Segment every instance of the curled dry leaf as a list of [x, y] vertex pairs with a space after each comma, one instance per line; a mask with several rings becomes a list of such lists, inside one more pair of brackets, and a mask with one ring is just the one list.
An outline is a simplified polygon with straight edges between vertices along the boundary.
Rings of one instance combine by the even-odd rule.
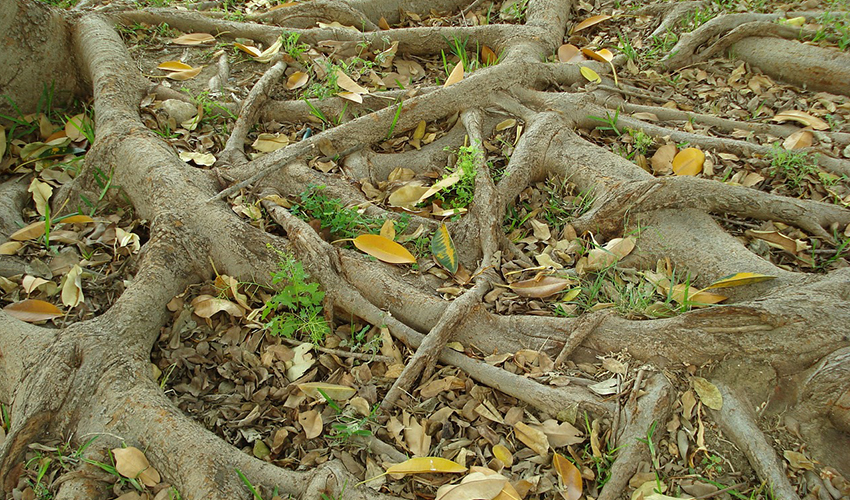
[[590, 17], [582, 21], [575, 26], [570, 32], [570, 34], [575, 33], [582, 30], [608, 20], [612, 18], [612, 16], [603, 14]]
[[439, 489], [435, 500], [467, 500], [471, 499], [482, 500], [492, 500], [503, 490], [508, 481], [505, 477], [497, 474], [488, 476], [480, 472], [475, 472], [463, 478], [460, 484], [456, 485], [445, 485]]
[[53, 304], [41, 300], [33, 299], [28, 299], [22, 301], [13, 303], [6, 306], [2, 309], [9, 315], [20, 320], [30, 323], [40, 322], [63, 316], [63, 312]]
[[788, 110], [778, 113], [769, 119], [772, 121], [778, 122], [789, 121], [795, 121], [816, 130], [822, 131], [830, 128], [828, 124], [821, 119], [804, 112], [796, 110]]
[[122, 476], [133, 479], [138, 479], [147, 486], [154, 486], [160, 482], [160, 474], [150, 464], [148, 460], [142, 451], [135, 447], [128, 447], [126, 448], [117, 448], [111, 450], [115, 458], [115, 467], [117, 472]]
[[71, 308], [74, 308], [84, 301], [84, 296], [81, 284], [81, 280], [82, 268], [78, 265], [74, 265], [72, 269], [68, 272], [64, 278], [61, 294], [61, 299], [64, 305]]
[[362, 94], [351, 92], [340, 92], [336, 94], [336, 95], [347, 100], [354, 102], [361, 105], [363, 101]]
[[650, 164], [654, 175], [664, 175], [672, 172], [672, 164], [677, 152], [676, 146], [672, 144], [667, 144], [658, 148], [655, 154], [650, 158]]
[[380, 235], [368, 234], [364, 234], [353, 239], [354, 246], [368, 254], [384, 262], [395, 264], [411, 263], [415, 263], [416, 259], [409, 251], [399, 244]]
[[340, 69], [337, 68], [335, 71], [336, 81], [338, 86], [346, 91], [358, 94], [364, 94], [369, 92], [367, 89], [359, 85]]
[[559, 47], [558, 52], [558, 58], [560, 62], [567, 63], [574, 63], [586, 60], [582, 53], [580, 49], [574, 45], [570, 44], [564, 44]]
[[481, 61], [486, 65], [492, 65], [498, 63], [498, 57], [496, 53], [486, 45], [482, 45], [481, 52]]
[[242, 317], [244, 314], [242, 308], [237, 304], [229, 300], [210, 296], [211, 295], [200, 295], [191, 302], [194, 309], [194, 313], [201, 318], [210, 318], [214, 315], [223, 311], [233, 317]]
[[590, 49], [584, 48], [580, 50], [584, 55], [590, 58], [599, 62], [610, 62], [614, 57], [613, 53], [609, 50], [604, 48], [596, 51]]
[[275, 151], [289, 145], [289, 138], [287, 135], [278, 133], [274, 134], [265, 133], [261, 133], [258, 137], [252, 144], [252, 146], [255, 150], [266, 153]]

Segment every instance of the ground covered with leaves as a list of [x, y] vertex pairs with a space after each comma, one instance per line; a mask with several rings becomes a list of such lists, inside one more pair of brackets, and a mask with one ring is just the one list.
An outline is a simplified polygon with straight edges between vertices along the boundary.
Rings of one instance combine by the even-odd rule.
[[[360, 263], [396, 266], [387, 274], [446, 306], [476, 294], [485, 313], [573, 319], [585, 336], [609, 316], [648, 322], [709, 310], [777, 277], [747, 269], [708, 280], [681, 263], [682, 254], [713, 252], [712, 248], [641, 252], [646, 224], [625, 206], [615, 231], [589, 223], [606, 197], [583, 180], [546, 171], [525, 177], [515, 165], [534, 157], [520, 145], [528, 136], [544, 138], [527, 148], [543, 150], [548, 131], [526, 106], [563, 114], [557, 94], [584, 95], [588, 113], [575, 119], [577, 136], [658, 179], [699, 178], [763, 194], [826, 203], [836, 210], [850, 208], [850, 97], [780, 82], [748, 62], [722, 54], [673, 70], [660, 65], [688, 35], [715, 19], [745, 13], [776, 14], [776, 25], [795, 27], [806, 44], [846, 52], [850, 47], [850, 15], [839, 2], [811, 1], [784, 4], [757, 0], [656, 3], [635, 0], [578, 2], [559, 49], [539, 56], [546, 63], [580, 69], [581, 79], [505, 96], [502, 108], [477, 114], [461, 109], [400, 127], [407, 100], [438, 92], [501, 63], [508, 49], [484, 35], [428, 35], [427, 47], [380, 36], [391, 30], [524, 25], [530, 0], [475, 1], [450, 10], [400, 11], [392, 19], [360, 20], [342, 6], [317, 19], [287, 13], [320, 1], [276, 5], [263, 1], [187, 4], [186, 18], [156, 8], [185, 6], [146, 0], [141, 11], [105, 5], [121, 21], [117, 28], [133, 62], [151, 85], [139, 108], [141, 122], [194, 168], [211, 173], [229, 207], [245, 225], [291, 239], [302, 227], [316, 245], [365, 254]], [[674, 498], [779, 499], [747, 451], [728, 437], [713, 415], [725, 405], [720, 389], [708, 380], [720, 362], [686, 363], [632, 355], [636, 347], [599, 352], [539, 322], [543, 346], [508, 351], [451, 338], [446, 348], [548, 388], [581, 388], [615, 411], [595, 413], [580, 404], [542, 409], [441, 361], [408, 387], [396, 387], [418, 349], [390, 332], [393, 326], [341, 308], [298, 246], [276, 248], [276, 271], [235, 277], [213, 266], [214, 279], [191, 285], [172, 298], [149, 360], [156, 384], [181, 411], [246, 454], [283, 468], [306, 472], [336, 459], [365, 487], [404, 498], [568, 499], [599, 498], [618, 456], [641, 443], [648, 449], [631, 470], [621, 497], [644, 500]], [[0, 132], [0, 168], [5, 186], [26, 183], [8, 203], [18, 210], [13, 225], [4, 219], [0, 284], [2, 309], [19, 320], [63, 328], [98, 317], [133, 283], [151, 231], [110, 171], [94, 170], [78, 183], [96, 134], [93, 104], [57, 107], [47, 85], [41, 110], [9, 117]], [[52, 499], [69, 478], [82, 473], [112, 485], [108, 498], [196, 498], [172, 485], [131, 442], [95, 459], [86, 452], [99, 436], [51, 436], [34, 440], [4, 481], [8, 499]], [[735, 209], [725, 213], [722, 200], [711, 214], [733, 239], [777, 269], [817, 276], [848, 267], [850, 226], [845, 222], [803, 224], [787, 211], [774, 219]], [[800, 499], [850, 498], [850, 485], [838, 470], [844, 465], [811, 459], [796, 419], [782, 415], [782, 383], [764, 371], [762, 378], [774, 391], [752, 388], [756, 420], [780, 458], [780, 469]], [[480, 205], [481, 175], [500, 187], [522, 182], [495, 221], [475, 214], [498, 228], [498, 251], [482, 256], [452, 238], [476, 239], [466, 221]], [[670, 409], [631, 442], [623, 442], [620, 415], [653, 390], [646, 379], [658, 372], [672, 385]], [[304, 161], [288, 170], [279, 192], [259, 185], [241, 167], [287, 149]], [[329, 131], [377, 115], [385, 116], [380, 140], [340, 147]], [[240, 25], [232, 37], [221, 36], [228, 22], [284, 23], [293, 29], [271, 38]], [[235, 469], [231, 471], [256, 498], [285, 498], [277, 489]], [[0, 415], [0, 442], [11, 428], [7, 400]], [[373, 284], [390, 304], [394, 291], [380, 279]], [[362, 267], [335, 271], [355, 282]], [[314, 27], [335, 34], [326, 39], [309, 35]], [[346, 485], [323, 498], [346, 498]], [[816, 12], [798, 18], [785, 11]]]

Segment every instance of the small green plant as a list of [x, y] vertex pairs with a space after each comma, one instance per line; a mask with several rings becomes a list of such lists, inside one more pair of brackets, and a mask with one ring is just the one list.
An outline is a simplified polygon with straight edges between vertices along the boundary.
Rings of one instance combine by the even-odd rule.
[[368, 428], [370, 424], [375, 422], [375, 419], [379, 406], [375, 405], [368, 416], [360, 417], [354, 414], [354, 410], [348, 408], [344, 409], [339, 406], [338, 403], [325, 393], [325, 391], [318, 389], [319, 392], [333, 410], [337, 413], [335, 423], [331, 424], [332, 433], [327, 436], [331, 441], [337, 444], [349, 444], [353, 438], [371, 436], [372, 432]]
[[402, 110], [403, 103], [401, 99], [398, 100], [396, 112], [390, 126], [386, 139], [390, 139], [393, 133], [401, 114]]
[[769, 154], [770, 164], [768, 171], [770, 175], [778, 177], [783, 180], [786, 186], [798, 195], [802, 195], [804, 190], [804, 180], [809, 176], [813, 176], [818, 179], [817, 155], [810, 156], [803, 152], [786, 150], [776, 143]]
[[512, 2], [508, 0], [501, 9], [500, 13], [503, 18], [507, 20], [515, 20], [521, 23], [525, 21], [529, 2], [529, 0], [516, 0]]
[[622, 131], [616, 127], [619, 119], [619, 109], [616, 109], [613, 116], [608, 112], [606, 110], [606, 115], [604, 118], [596, 116], [590, 115], [588, 117], [596, 121], [602, 122], [604, 125], [597, 126], [595, 129], [601, 131], [611, 131], [615, 133], [618, 137], [622, 135]]
[[296, 60], [299, 60], [301, 54], [310, 50], [310, 45], [303, 43], [299, 43], [300, 33], [282, 32], [283, 42], [282, 50], [291, 57]]
[[632, 44], [631, 40], [623, 33], [621, 32], [617, 34], [619, 41], [618, 47], [621, 52], [625, 55], [627, 59], [637, 62], [638, 56], [637, 51]]
[[332, 331], [323, 316], [323, 301], [325, 293], [319, 289], [319, 283], [311, 282], [302, 264], [289, 252], [277, 251], [279, 258], [279, 270], [272, 274], [272, 284], [286, 283], [265, 305], [260, 318], [264, 321], [271, 316], [270, 320], [265, 326], [271, 334], [292, 338], [297, 333], [307, 336], [315, 345], [320, 342]]
[[318, 220], [322, 229], [328, 229], [336, 239], [354, 238], [363, 233], [377, 233], [383, 221], [359, 213], [354, 209], [345, 207], [340, 199], [327, 197], [324, 193], [325, 186], [310, 185], [308, 189], [300, 194], [300, 200], [292, 209], [293, 214], [305, 221]]
[[850, 14], [846, 13], [836, 13], [828, 11], [820, 15], [816, 20], [821, 26], [812, 38], [815, 43], [831, 36], [841, 50], [846, 50], [850, 45]]
[[255, 500], [264, 500], [260, 494], [254, 486], [241, 470], [236, 467], [235, 471], [237, 475], [242, 481], [246, 486], [252, 494]]
[[435, 197], [441, 201], [443, 209], [464, 208], [468, 206], [472, 203], [474, 194], [474, 184], [476, 172], [476, 163], [483, 154], [482, 150], [477, 146], [461, 146], [457, 152], [457, 160], [453, 166], [448, 168], [444, 178], [456, 172], [460, 172], [460, 180], [451, 186], [437, 193]]

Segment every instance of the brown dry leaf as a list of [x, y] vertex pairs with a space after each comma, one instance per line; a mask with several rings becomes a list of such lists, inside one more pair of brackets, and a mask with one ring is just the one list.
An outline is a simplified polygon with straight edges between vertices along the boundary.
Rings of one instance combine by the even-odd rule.
[[670, 297], [679, 304], [687, 304], [696, 307], [700, 307], [721, 302], [727, 299], [728, 297], [712, 293], [706, 291], [702, 291], [684, 284], [678, 284], [673, 286], [670, 292]]
[[215, 42], [215, 37], [207, 33], [189, 33], [173, 39], [172, 38], [171, 43], [181, 45], [195, 46]]
[[166, 78], [179, 81], [183, 81], [191, 79], [197, 76], [204, 67], [198, 67], [190, 70], [173, 72], [166, 75]]
[[612, 18], [612, 16], [603, 14], [590, 17], [582, 21], [575, 26], [569, 33], [572, 34], [597, 24], [603, 22]]
[[354, 396], [357, 391], [355, 388], [347, 386], [322, 382], [311, 382], [298, 384], [298, 388], [306, 395], [311, 398], [321, 401], [326, 401], [320, 392], [322, 392], [333, 400], [338, 402], [347, 400]]
[[53, 304], [41, 300], [33, 299], [29, 299], [9, 304], [2, 309], [11, 316], [25, 322], [32, 323], [44, 321], [63, 316], [63, 312]]
[[444, 87], [451, 85], [460, 81], [464, 78], [464, 70], [462, 60], [456, 64], [443, 86]]
[[5, 153], [7, 145], [6, 144], [6, 133], [4, 125], [0, 125], [0, 159], [3, 159], [2, 158]]
[[782, 454], [792, 468], [798, 470], [814, 470], [814, 464], [805, 454], [789, 450], [785, 450]]
[[80, 140], [85, 138], [85, 134], [83, 132], [94, 125], [92, 121], [86, 114], [82, 113], [74, 116], [67, 120], [65, 124], [65, 135], [74, 142], [80, 141]]
[[664, 175], [672, 172], [672, 164], [677, 152], [676, 146], [672, 144], [667, 144], [658, 148], [658, 149], [650, 160], [651, 167], [655, 175]]
[[159, 64], [156, 68], [168, 71], [188, 71], [194, 69], [193, 67], [189, 65], [179, 61], [167, 61]]
[[160, 476], [157, 470], [152, 467], [142, 451], [135, 447], [128, 447], [126, 448], [117, 448], [111, 450], [115, 458], [115, 467], [117, 472], [125, 477], [133, 479], [138, 479], [147, 486], [154, 486], [160, 482]]
[[804, 112], [796, 110], [787, 110], [776, 114], [769, 120], [777, 122], [790, 121], [795, 121], [816, 130], [827, 130], [830, 128], [828, 124], [821, 119]]
[[574, 63], [586, 60], [580, 49], [574, 45], [570, 44], [564, 44], [559, 47], [558, 52], [558, 58], [560, 62], [565, 63]]
[[266, 153], [275, 151], [289, 145], [289, 138], [286, 134], [276, 133], [278, 134], [261, 133], [252, 144], [252, 146], [255, 150]]
[[321, 435], [323, 428], [323, 422], [321, 414], [315, 410], [311, 410], [304, 412], [300, 412], [298, 415], [298, 421], [305, 432], [307, 439], [312, 439]]
[[0, 255], [15, 255], [19, 249], [23, 247], [23, 244], [17, 241], [8, 241], [0, 245]]
[[428, 192], [431, 188], [421, 185], [417, 180], [404, 185], [391, 193], [387, 200], [391, 206], [410, 209], [422, 199], [424, 194]]
[[567, 422], [558, 423], [555, 419], [548, 419], [539, 425], [530, 426], [541, 431], [547, 436], [548, 441], [553, 448], [559, 448], [565, 446], [574, 445], [583, 442], [586, 438], [580, 430]]
[[404, 439], [407, 445], [408, 450], [415, 456], [423, 457], [428, 456], [430, 450], [431, 436], [426, 433], [424, 427], [414, 418], [405, 412], [403, 413], [404, 433]]
[[498, 63], [498, 55], [491, 49], [487, 45], [482, 45], [481, 52], [481, 60], [484, 65], [492, 65]]
[[534, 278], [513, 283], [509, 287], [519, 296], [531, 298], [545, 298], [556, 294], [567, 288], [574, 281], [550, 276], [545, 276], [537, 279]]
[[515, 433], [518, 439], [534, 451], [541, 455], [546, 455], [549, 448], [549, 443], [545, 434], [541, 431], [533, 428], [522, 422], [518, 422], [514, 426]]
[[694, 377], [692, 381], [695, 391], [699, 397], [701, 402], [708, 407], [714, 410], [720, 410], [723, 405], [723, 399], [721, 394], [717, 387], [706, 379], [701, 377]]
[[583, 487], [581, 473], [575, 465], [560, 454], [554, 453], [552, 464], [558, 474], [564, 487], [564, 491], [562, 491], [562, 496], [567, 500], [578, 500], [582, 495]]
[[362, 94], [351, 92], [340, 92], [336, 94], [336, 95], [347, 100], [360, 104], [363, 102]]
[[391, 29], [386, 19], [385, 19], [382, 15], [377, 24], [380, 29], [383, 30], [389, 30]]
[[800, 252], [807, 250], [809, 246], [803, 241], [791, 238], [777, 231], [745, 230], [745, 236], [760, 239], [766, 242], [772, 247], [781, 249], [795, 256]]
[[386, 238], [391, 240], [395, 240], [396, 233], [394, 223], [392, 219], [387, 219], [383, 224], [380, 230], [380, 235]]
[[757, 273], [745, 272], [743, 273], [737, 273], [733, 275], [726, 276], [715, 281], [710, 285], [704, 288], [704, 290], [719, 288], [725, 288], [738, 286], [742, 286], [754, 283], [776, 279], [775, 276], [762, 275]]
[[700, 150], [696, 148], [686, 148], [677, 154], [672, 161], [672, 168], [675, 175], [680, 175], [695, 176], [701, 172], [705, 161], [705, 154]]
[[632, 114], [632, 117], [640, 120], [649, 121], [657, 121], [659, 120], [656, 114], [648, 112], [637, 112]]
[[239, 305], [226, 299], [214, 297], [203, 294], [195, 298], [191, 303], [194, 308], [194, 313], [201, 318], [210, 318], [217, 313], [223, 311], [233, 317], [241, 317], [244, 315], [243, 310]]
[[309, 80], [309, 74], [301, 71], [294, 72], [288, 77], [285, 85], [287, 89], [291, 90], [299, 88], [307, 84]]
[[28, 188], [28, 192], [32, 193], [32, 197], [38, 213], [43, 216], [47, 216], [48, 204], [54, 188], [48, 184], [41, 181], [34, 177], [31, 182]]
[[30, 224], [16, 231], [9, 236], [10, 240], [21, 241], [36, 239], [45, 234], [45, 221], [39, 221]]
[[357, 94], [364, 94], [369, 92], [367, 88], [362, 87], [353, 80], [344, 72], [342, 70], [337, 68], [335, 71], [337, 85], [341, 88], [349, 92]]
[[416, 259], [409, 251], [399, 244], [389, 239], [379, 235], [369, 234], [363, 234], [353, 239], [354, 245], [360, 250], [384, 262], [395, 264], [415, 263]]
[[63, 304], [68, 307], [74, 308], [84, 301], [84, 296], [81, 284], [81, 278], [82, 268], [78, 265], [74, 265], [72, 269], [65, 275], [61, 289], [61, 299]]
[[502, 491], [508, 482], [507, 478], [498, 474], [490, 475], [486, 475], [480, 472], [476, 472], [465, 476], [459, 485], [444, 485], [438, 491], [435, 500], [468, 500], [472, 499], [481, 500], [492, 500]]
[[813, 143], [813, 133], [807, 129], [801, 129], [788, 136], [783, 142], [783, 148], [787, 150], [792, 150], [810, 147]]
[[604, 48], [596, 51], [590, 49], [584, 48], [580, 50], [584, 55], [590, 58], [599, 62], [608, 62], [612, 61], [614, 57], [613, 53], [609, 50]]
[[62, 218], [59, 222], [69, 224], [82, 224], [80, 225], [94, 223], [94, 219], [89, 216], [85, 215], [75, 215], [71, 216]]

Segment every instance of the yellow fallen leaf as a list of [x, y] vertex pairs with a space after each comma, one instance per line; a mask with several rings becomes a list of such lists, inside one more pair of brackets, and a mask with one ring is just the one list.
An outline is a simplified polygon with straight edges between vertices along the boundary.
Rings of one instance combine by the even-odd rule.
[[2, 309], [11, 316], [23, 321], [31, 323], [43, 321], [58, 317], [63, 316], [63, 312], [53, 304], [41, 300], [33, 299], [27, 299], [22, 301], [9, 304]]
[[429, 473], [461, 473], [467, 471], [467, 468], [453, 461], [439, 457], [416, 457], [390, 467], [386, 470], [386, 474], [406, 474]]
[[591, 68], [582, 66], [580, 69], [581, 74], [589, 81], [593, 83], [601, 83], [602, 81], [601, 77]]
[[258, 151], [263, 152], [271, 152], [283, 148], [289, 144], [289, 138], [287, 135], [278, 133], [277, 134], [261, 133], [256, 140], [252, 143], [252, 147]]
[[386, 19], [382, 16], [377, 23], [379, 28], [382, 30], [389, 30], [391, 29]]
[[483, 45], [481, 49], [481, 60], [484, 65], [492, 65], [498, 63], [498, 57], [494, 51], [485, 45]]
[[396, 264], [411, 263], [415, 263], [416, 259], [409, 251], [399, 244], [393, 241], [379, 235], [369, 234], [363, 234], [353, 239], [353, 243], [358, 249], [384, 262]]
[[56, 222], [72, 224], [89, 224], [95, 222], [90, 216], [84, 215], [73, 215], [71, 216], [62, 218], [61, 220]]
[[686, 148], [678, 153], [674, 158], [672, 162], [672, 168], [675, 175], [681, 175], [694, 176], [701, 173], [705, 159], [705, 154], [700, 150], [696, 148]]
[[444, 87], [451, 85], [460, 81], [464, 78], [464, 70], [462, 60], [455, 65], [443, 86]]
[[167, 61], [159, 64], [156, 68], [168, 71], [186, 71], [194, 69], [193, 67], [187, 64], [183, 63], [179, 61]]
[[493, 455], [507, 467], [511, 467], [513, 464], [513, 456], [511, 452], [503, 445], [500, 444], [493, 446], [492, 451]]
[[610, 50], [604, 48], [597, 51], [594, 51], [590, 49], [584, 48], [580, 50], [584, 55], [594, 60], [601, 62], [610, 62], [614, 57]]
[[455, 247], [446, 225], [443, 223], [440, 228], [436, 231], [434, 236], [431, 241], [431, 251], [434, 258], [441, 266], [452, 274], [456, 273], [459, 264]]
[[733, 275], [726, 276], [717, 280], [710, 285], [704, 288], [703, 290], [718, 288], [725, 288], [746, 285], [774, 279], [777, 277], [773, 276], [763, 275], [757, 273], [746, 272], [742, 273], [737, 273]]
[[93, 125], [92, 119], [82, 113], [74, 116], [67, 120], [65, 127], [65, 133], [67, 137], [71, 139], [71, 141], [76, 142], [85, 138], [84, 131], [91, 128]]
[[603, 14], [590, 17], [582, 21], [575, 26], [569, 33], [572, 34], [589, 27], [605, 21], [612, 18], [612, 16]]

